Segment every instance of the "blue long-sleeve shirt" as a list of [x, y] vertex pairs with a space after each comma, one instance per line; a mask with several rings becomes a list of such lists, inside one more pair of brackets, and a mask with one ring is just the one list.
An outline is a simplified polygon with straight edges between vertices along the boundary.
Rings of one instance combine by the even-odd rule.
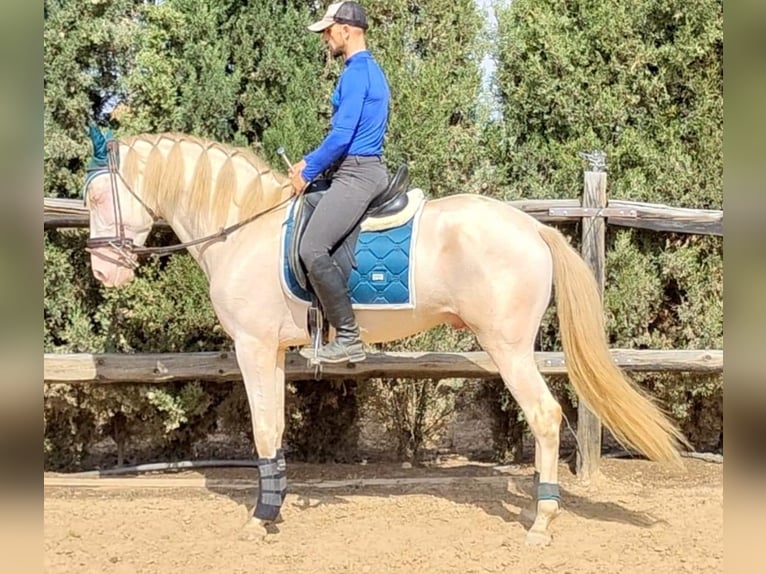
[[306, 166], [302, 173], [304, 179], [309, 182], [345, 155], [376, 156], [382, 155], [383, 141], [387, 126], [390, 94], [388, 85], [385, 75], [368, 50], [364, 50], [356, 53], [346, 60], [346, 65], [332, 96], [333, 114], [330, 131], [318, 148], [305, 156]]

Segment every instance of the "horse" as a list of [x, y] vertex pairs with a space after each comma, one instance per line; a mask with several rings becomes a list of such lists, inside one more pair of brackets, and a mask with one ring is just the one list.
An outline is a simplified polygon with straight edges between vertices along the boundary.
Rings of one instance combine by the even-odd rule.
[[[551, 523], [560, 511], [561, 500], [558, 479], [559, 435], [562, 411], [537, 367], [533, 352], [536, 335], [554, 293], [569, 378], [577, 394], [621, 443], [653, 460], [680, 464], [681, 447], [689, 443], [657, 402], [628, 378], [612, 361], [605, 333], [602, 302], [592, 272], [561, 233], [502, 201], [475, 194], [458, 194], [422, 201], [410, 254], [412, 306], [362, 306], [355, 310], [365, 344], [396, 340], [443, 324], [470, 329], [496, 366], [508, 390], [523, 411], [534, 438], [534, 521], [526, 535], [527, 544], [544, 545], [551, 543]], [[106, 287], [119, 287], [133, 279], [142, 248], [155, 222], [165, 220], [208, 278], [211, 303], [221, 325], [233, 340], [249, 404], [260, 477], [258, 493], [250, 523], [266, 530], [282, 517], [280, 512], [287, 490], [283, 436], [285, 428], [285, 352], [290, 347], [309, 343], [307, 302], [291, 296], [284, 280], [284, 244], [282, 231], [294, 198], [287, 175], [273, 169], [252, 151], [181, 133], [142, 134], [114, 139], [91, 127], [94, 155], [82, 193], [89, 212], [90, 236], [86, 243], [94, 277]]]

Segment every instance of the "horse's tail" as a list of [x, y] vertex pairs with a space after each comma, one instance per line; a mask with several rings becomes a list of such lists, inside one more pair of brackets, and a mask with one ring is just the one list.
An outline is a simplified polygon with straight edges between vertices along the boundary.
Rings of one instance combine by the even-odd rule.
[[539, 233], [552, 252], [555, 296], [563, 345], [569, 376], [577, 393], [620, 442], [639, 451], [652, 460], [680, 462], [679, 446], [689, 444], [676, 426], [655, 404], [652, 398], [628, 379], [613, 362], [608, 346], [603, 321], [603, 307], [592, 271], [559, 231], [547, 226], [540, 226]]

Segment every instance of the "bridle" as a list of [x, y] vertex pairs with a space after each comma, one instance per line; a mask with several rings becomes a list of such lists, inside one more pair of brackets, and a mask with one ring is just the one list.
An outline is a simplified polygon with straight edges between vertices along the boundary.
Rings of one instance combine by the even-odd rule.
[[[245, 225], [284, 206], [293, 199], [292, 194], [274, 206], [227, 227], [223, 227], [215, 233], [187, 242], [165, 247], [146, 247], [134, 245], [133, 239], [126, 235], [117, 183], [118, 178], [129, 192], [147, 212], [152, 217], [152, 226], [162, 219], [132, 188], [119, 172], [118, 144], [116, 140], [110, 140], [106, 142], [107, 154], [107, 165], [89, 170], [84, 186], [84, 196], [87, 204], [87, 187], [97, 177], [105, 174], [109, 174], [116, 234], [112, 236], [90, 238], [86, 240], [86, 252], [93, 255], [95, 249], [107, 247], [117, 253], [116, 259], [98, 252], [98, 256], [118, 265], [134, 269], [138, 268], [137, 256], [148, 255], [159, 257], [197, 245], [225, 241], [228, 236]], [[291, 185], [288, 180], [284, 187]]]
[[86, 241], [86, 252], [93, 255], [95, 249], [107, 247], [117, 253], [117, 259], [110, 258], [101, 254], [97, 254], [113, 263], [135, 269], [139, 266], [135, 257], [138, 253], [138, 248], [133, 243], [132, 239], [125, 234], [125, 226], [122, 215], [122, 209], [117, 184], [117, 178], [121, 180], [125, 187], [147, 211], [152, 218], [152, 225], [159, 220], [155, 212], [137, 195], [119, 172], [118, 167], [118, 143], [114, 140], [109, 140], [106, 145], [107, 155], [107, 166], [89, 170], [84, 186], [84, 198], [87, 205], [87, 187], [97, 177], [105, 174], [109, 175], [116, 234], [112, 236], [98, 237], [89, 237]]

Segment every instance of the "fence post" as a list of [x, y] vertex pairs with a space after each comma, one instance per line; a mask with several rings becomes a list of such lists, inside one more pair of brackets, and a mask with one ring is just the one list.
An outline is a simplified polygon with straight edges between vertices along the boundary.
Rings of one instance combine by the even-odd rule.
[[[587, 482], [598, 470], [601, 453], [601, 422], [581, 400], [578, 406], [577, 440], [580, 446], [576, 465], [578, 478]], [[606, 219], [599, 215], [590, 217], [584, 216], [582, 220], [581, 247], [582, 256], [594, 274], [602, 300], [605, 281], [605, 239]], [[584, 173], [584, 193], [582, 203], [583, 208], [604, 208], [607, 204], [607, 178], [604, 152], [595, 151], [589, 154], [580, 154], [583, 158], [587, 159], [590, 165]]]

